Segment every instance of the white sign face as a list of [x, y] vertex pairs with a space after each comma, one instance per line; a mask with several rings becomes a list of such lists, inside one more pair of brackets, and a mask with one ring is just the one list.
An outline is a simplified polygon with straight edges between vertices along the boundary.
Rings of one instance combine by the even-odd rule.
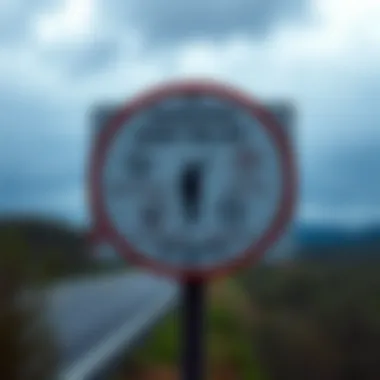
[[135, 115], [119, 128], [106, 153], [105, 164], [101, 173], [105, 209], [108, 218], [116, 230], [136, 251], [150, 259], [174, 267], [195, 269], [208, 269], [225, 264], [236, 259], [259, 239], [271, 224], [280, 205], [284, 179], [281, 167], [281, 158], [268, 130], [247, 110], [225, 100], [206, 96], [192, 97], [179, 96], [164, 99], [153, 108], [146, 109]]

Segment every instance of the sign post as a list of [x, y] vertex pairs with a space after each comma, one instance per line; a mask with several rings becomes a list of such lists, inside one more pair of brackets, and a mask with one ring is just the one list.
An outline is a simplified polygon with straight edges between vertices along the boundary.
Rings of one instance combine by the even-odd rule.
[[186, 81], [159, 86], [134, 98], [116, 112], [99, 132], [95, 141], [90, 162], [90, 199], [96, 234], [111, 244], [117, 252], [129, 261], [158, 273], [176, 278], [182, 285], [183, 380], [199, 380], [203, 378], [205, 291], [206, 283], [219, 276], [226, 275], [258, 261], [282, 235], [292, 217], [295, 200], [296, 170], [292, 149], [286, 132], [274, 115], [249, 96], [228, 86], [214, 82]]
[[202, 281], [191, 281], [186, 281], [182, 284], [181, 317], [181, 322], [182, 354], [182, 380], [204, 380], [204, 369], [205, 329], [206, 301], [205, 297], [206, 289], [206, 283]]

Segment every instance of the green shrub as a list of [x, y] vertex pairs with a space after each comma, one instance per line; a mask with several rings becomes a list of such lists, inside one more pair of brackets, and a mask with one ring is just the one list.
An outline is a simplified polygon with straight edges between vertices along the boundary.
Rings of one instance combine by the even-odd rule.
[[43, 301], [41, 294], [31, 290], [35, 282], [36, 273], [32, 270], [25, 253], [22, 239], [13, 230], [7, 230], [0, 238], [0, 355], [1, 359], [0, 372], [0, 379], [13, 380], [52, 380], [56, 363], [54, 344], [42, 314]]
[[318, 266], [303, 265], [292, 268], [258, 268], [244, 277], [242, 283], [250, 295], [252, 303], [259, 312], [260, 317], [255, 327], [255, 332], [252, 339], [262, 364], [273, 380], [299, 379], [336, 380], [361, 379], [365, 380], [380, 379], [380, 282], [379, 278], [380, 264], [375, 262], [370, 265], [366, 263], [359, 263], [355, 266], [350, 265]]

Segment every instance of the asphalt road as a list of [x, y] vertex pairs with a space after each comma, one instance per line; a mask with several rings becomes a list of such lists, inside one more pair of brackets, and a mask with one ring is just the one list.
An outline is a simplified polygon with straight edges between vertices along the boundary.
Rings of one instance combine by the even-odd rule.
[[49, 292], [47, 298], [47, 314], [54, 330], [60, 356], [60, 372], [66, 374], [60, 378], [71, 379], [93, 378], [83, 374], [96, 365], [100, 365], [101, 360], [107, 360], [106, 355], [111, 356], [127, 343], [138, 335], [148, 324], [152, 325], [159, 315], [165, 311], [175, 298], [177, 289], [174, 284], [166, 280], [142, 273], [134, 273], [130, 274], [116, 275], [94, 279], [88, 279], [60, 284]]

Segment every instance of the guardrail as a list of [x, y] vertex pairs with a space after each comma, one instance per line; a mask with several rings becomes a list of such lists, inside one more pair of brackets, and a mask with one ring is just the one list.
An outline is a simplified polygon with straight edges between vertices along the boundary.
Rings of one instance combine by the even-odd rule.
[[[57, 371], [56, 380], [98, 380], [107, 378], [109, 375], [114, 373], [125, 358], [126, 354], [144, 341], [148, 334], [161, 319], [177, 305], [177, 290], [175, 286], [169, 287], [163, 286], [159, 292], [155, 293], [148, 293], [142, 291], [140, 296], [137, 297], [139, 303], [130, 303], [132, 311], [129, 315], [120, 315], [116, 326], [112, 326], [101, 339], [98, 339], [93, 342], [89, 341], [90, 346], [80, 351], [79, 357], [66, 363], [62, 362], [60, 367]], [[138, 280], [139, 283], [144, 282], [144, 278]], [[131, 291], [138, 293], [137, 287]], [[88, 319], [92, 316], [88, 314]], [[121, 310], [119, 314], [123, 314]]]

